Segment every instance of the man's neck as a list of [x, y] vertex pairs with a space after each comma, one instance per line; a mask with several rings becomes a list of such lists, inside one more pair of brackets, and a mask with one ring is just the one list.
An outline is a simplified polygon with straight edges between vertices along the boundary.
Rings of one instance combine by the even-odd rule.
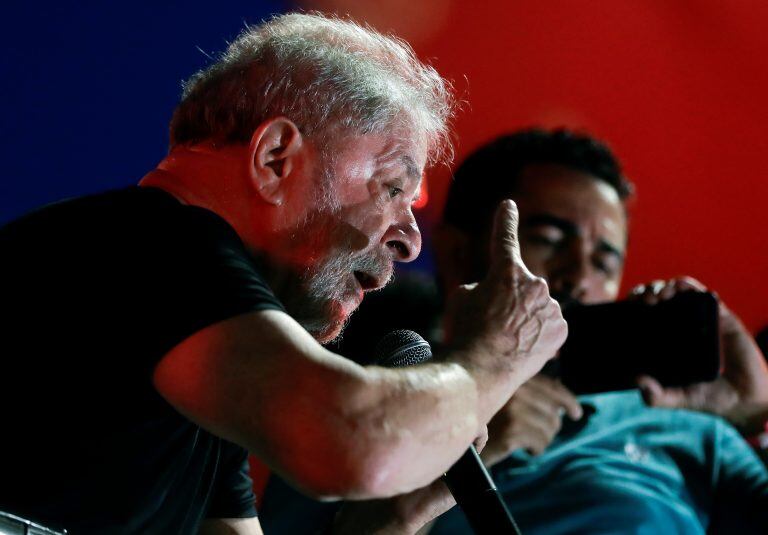
[[261, 202], [249, 192], [241, 169], [243, 148], [238, 146], [219, 148], [208, 143], [187, 147], [177, 147], [139, 182], [141, 187], [155, 187], [168, 193], [182, 203], [207, 209], [222, 217], [238, 234], [270, 285], [277, 289], [295, 283], [294, 276], [286, 277], [284, 267], [275, 266], [270, 260], [270, 233], [268, 220], [258, 220], [259, 215], [265, 215], [266, 210], [254, 209], [255, 203]]
[[211, 142], [185, 147], [176, 147], [158, 164], [157, 168], [142, 179], [139, 185], [157, 187], [166, 191], [183, 203], [203, 207], [224, 216], [226, 211], [234, 209], [232, 198], [243, 198], [243, 195], [231, 195], [232, 191], [242, 186], [238, 167], [239, 159], [235, 154], [241, 147], [223, 148], [216, 148]]

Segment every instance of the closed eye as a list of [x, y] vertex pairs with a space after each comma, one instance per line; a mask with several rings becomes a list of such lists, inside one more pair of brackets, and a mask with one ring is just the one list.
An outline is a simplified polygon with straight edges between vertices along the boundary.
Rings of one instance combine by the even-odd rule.
[[594, 267], [609, 277], [614, 277], [619, 273], [621, 262], [616, 256], [608, 256], [606, 257], [599, 257], [594, 259], [593, 262]]
[[540, 234], [530, 234], [525, 236], [526, 242], [530, 244], [545, 247], [557, 247], [562, 245], [563, 240], [561, 237], [557, 237], [557, 238]]

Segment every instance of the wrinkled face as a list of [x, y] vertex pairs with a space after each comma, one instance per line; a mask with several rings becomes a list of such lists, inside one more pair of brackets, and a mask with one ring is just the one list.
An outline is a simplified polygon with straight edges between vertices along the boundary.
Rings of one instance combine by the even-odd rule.
[[514, 198], [518, 205], [520, 220], [519, 234], [522, 258], [531, 272], [546, 279], [552, 295], [562, 303], [573, 299], [586, 304], [612, 301], [617, 298], [622, 274], [627, 237], [627, 223], [624, 207], [614, 188], [593, 176], [555, 164], [528, 165], [521, 173], [519, 187]]
[[331, 162], [320, 162], [323, 170], [322, 188], [315, 179], [299, 196], [307, 210], [299, 223], [285, 233], [285, 239], [289, 240], [294, 266], [300, 266], [300, 286], [283, 299], [290, 314], [321, 342], [327, 342], [339, 335], [347, 319], [362, 301], [364, 292], [381, 288], [391, 279], [394, 261], [410, 261], [416, 258], [421, 249], [421, 236], [412, 212], [412, 205], [418, 194], [426, 157], [425, 146], [412, 136], [371, 135], [348, 137], [338, 143]]

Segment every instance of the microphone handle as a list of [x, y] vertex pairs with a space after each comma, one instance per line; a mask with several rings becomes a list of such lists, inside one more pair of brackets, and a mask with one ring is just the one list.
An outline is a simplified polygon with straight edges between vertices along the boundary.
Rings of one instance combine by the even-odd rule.
[[472, 445], [452, 467], [444, 474], [444, 481], [464, 513], [471, 527], [476, 535], [521, 535], [520, 531], [484, 465], [474, 445]]

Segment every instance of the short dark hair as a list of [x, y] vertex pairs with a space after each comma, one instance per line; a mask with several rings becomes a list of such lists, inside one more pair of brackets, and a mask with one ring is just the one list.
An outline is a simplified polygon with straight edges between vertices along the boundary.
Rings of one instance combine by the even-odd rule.
[[500, 201], [511, 196], [516, 189], [518, 180], [524, 168], [532, 164], [557, 164], [592, 175], [612, 186], [624, 202], [635, 191], [632, 183], [623, 175], [619, 161], [604, 143], [590, 136], [564, 129], [548, 130], [533, 128], [504, 135], [484, 145], [469, 155], [456, 170], [448, 195], [443, 216], [443, 221], [468, 232], [481, 232]]

